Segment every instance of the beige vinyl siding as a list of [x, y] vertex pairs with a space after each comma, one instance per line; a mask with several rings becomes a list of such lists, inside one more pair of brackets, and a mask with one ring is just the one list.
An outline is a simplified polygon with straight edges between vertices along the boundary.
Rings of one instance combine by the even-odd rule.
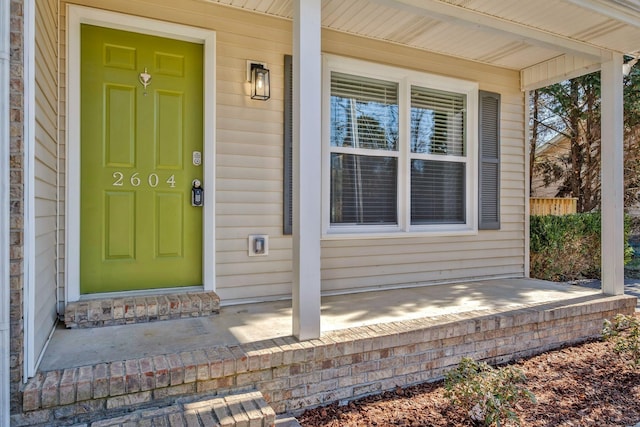
[[35, 196], [35, 323], [35, 355], [36, 361], [42, 351], [57, 318], [56, 235], [57, 216], [58, 130], [58, 88], [57, 63], [58, 59], [57, 30], [57, 0], [44, 0], [36, 2], [36, 16], [35, 43], [36, 53], [35, 74], [36, 90], [35, 121], [35, 149], [34, 162], [35, 184], [34, 192]]
[[456, 236], [434, 236], [375, 239], [347, 239], [331, 238], [322, 242], [322, 291], [327, 292], [339, 292], [391, 286], [408, 286], [502, 277], [520, 277], [524, 275], [525, 218], [524, 213], [525, 200], [524, 113], [524, 95], [519, 89], [519, 74], [515, 72], [376, 41], [324, 30], [322, 47], [324, 52], [473, 81], [478, 81], [480, 89], [501, 93], [501, 229], [496, 231], [479, 231], [476, 235]]
[[[288, 21], [240, 11], [222, 6], [193, 1], [155, 1], [152, 8], [147, 1], [135, 0], [98, 1], [88, 0], [73, 3], [216, 30], [216, 184], [215, 195], [207, 189], [206, 200], [216, 201], [216, 290], [224, 300], [280, 297], [291, 295], [292, 267], [291, 237], [282, 235], [283, 165], [283, 84], [284, 54], [291, 51], [291, 25]], [[246, 81], [246, 63], [248, 59], [267, 63], [271, 73], [271, 99], [266, 102], [250, 100], [249, 85]], [[269, 257], [248, 257], [248, 234], [269, 234]], [[66, 2], [61, 12], [66, 12]]]
[[[282, 234], [283, 160], [283, 55], [292, 53], [291, 22], [205, 2], [162, 0], [152, 2], [141, 0], [83, 0], [75, 3], [216, 30], [216, 190], [216, 290], [224, 301], [243, 299], [253, 300], [290, 296], [292, 275], [292, 239]], [[525, 154], [524, 94], [519, 91], [519, 73], [328, 30], [323, 30], [322, 48], [324, 52], [480, 82], [481, 90], [499, 92], [502, 96], [501, 230], [480, 232], [469, 236], [446, 236], [402, 237], [382, 239], [336, 239], [322, 241], [322, 288], [326, 293], [389, 286], [398, 286], [500, 277], [521, 277], [524, 273], [525, 211]], [[246, 78], [246, 59], [266, 62], [271, 72], [271, 99], [265, 102], [249, 100]], [[269, 234], [269, 255], [265, 257], [248, 257], [248, 234]]]
[[[216, 138], [217, 148], [216, 207], [216, 281], [217, 291], [223, 300], [290, 295], [292, 277], [291, 238], [282, 235], [283, 165], [283, 91], [284, 53], [290, 49], [289, 24], [285, 21], [273, 21], [274, 27], [264, 30], [265, 38], [256, 39], [255, 34], [263, 35], [263, 28], [252, 30], [247, 24], [251, 25], [253, 14], [244, 14], [250, 21], [238, 25], [234, 32], [217, 31], [217, 121]], [[246, 59], [266, 62], [271, 74], [271, 99], [266, 102], [249, 100], [246, 78]], [[269, 255], [265, 257], [248, 257], [248, 234], [269, 234]]]

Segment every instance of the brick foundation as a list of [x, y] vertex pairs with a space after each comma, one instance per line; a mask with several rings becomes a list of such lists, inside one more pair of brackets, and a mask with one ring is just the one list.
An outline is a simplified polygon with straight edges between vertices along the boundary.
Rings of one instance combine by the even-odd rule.
[[214, 292], [188, 292], [146, 296], [119, 298], [108, 298], [68, 303], [65, 309], [65, 324], [67, 328], [86, 328], [149, 322], [189, 317], [201, 317], [219, 313], [220, 299]]
[[15, 426], [36, 425], [71, 425], [128, 411], [173, 404], [176, 399], [200, 395], [223, 395], [244, 390], [258, 389], [277, 413], [296, 413], [306, 408], [338, 401], [346, 401], [390, 389], [439, 379], [464, 356], [493, 363], [502, 363], [600, 335], [603, 320], [619, 313], [632, 314], [637, 300], [627, 296], [595, 296], [580, 299], [521, 308], [506, 312], [488, 310], [353, 328], [326, 333], [320, 339], [298, 342], [291, 338], [272, 339], [237, 346], [205, 348], [199, 350], [40, 373], [26, 385], [23, 395], [24, 413], [12, 417]]

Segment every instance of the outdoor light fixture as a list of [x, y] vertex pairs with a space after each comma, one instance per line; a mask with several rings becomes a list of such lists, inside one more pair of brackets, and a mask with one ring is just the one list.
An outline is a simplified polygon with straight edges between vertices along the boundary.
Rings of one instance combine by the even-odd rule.
[[269, 70], [265, 68], [267, 64], [252, 62], [248, 61], [247, 65], [249, 74], [249, 80], [251, 83], [251, 99], [262, 100], [268, 100], [270, 97], [270, 75]]

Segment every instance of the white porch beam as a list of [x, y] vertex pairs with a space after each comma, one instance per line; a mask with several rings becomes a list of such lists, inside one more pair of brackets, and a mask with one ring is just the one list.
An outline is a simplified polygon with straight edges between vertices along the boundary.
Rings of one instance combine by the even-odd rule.
[[443, 1], [439, 0], [372, 0], [378, 3], [391, 7], [410, 11], [415, 14], [433, 17], [445, 22], [449, 22], [483, 31], [487, 31], [506, 35], [510, 37], [514, 37], [528, 44], [562, 52], [595, 60], [610, 59], [610, 53], [599, 47], [523, 24], [487, 14]]
[[619, 2], [614, 2], [610, 0], [567, 0], [571, 3], [598, 13], [607, 17], [635, 27], [640, 29], [640, 13], [629, 7], [625, 6]]
[[9, 162], [10, 144], [10, 133], [9, 129], [10, 117], [10, 17], [10, 0], [0, 0], [0, 169], [1, 173], [0, 180], [0, 425], [9, 426], [10, 398], [10, 272], [9, 264], [10, 200], [9, 196], [10, 190]]
[[616, 54], [611, 61], [603, 63], [601, 69], [601, 145], [601, 209], [602, 213], [601, 240], [602, 244], [601, 252], [602, 290], [604, 294], [619, 295], [624, 294], [624, 258], [623, 235], [624, 231], [623, 178], [623, 78], [622, 69], [623, 59], [622, 55]]
[[544, 87], [600, 70], [600, 61], [595, 61], [580, 57], [565, 54], [531, 66], [523, 69], [520, 73], [521, 77], [521, 90], [525, 91], [530, 91]]
[[321, 225], [321, 46], [321, 0], [294, 0], [293, 63], [294, 74], [293, 81], [293, 278], [292, 300], [293, 322], [293, 335], [301, 341], [320, 337], [320, 247]]

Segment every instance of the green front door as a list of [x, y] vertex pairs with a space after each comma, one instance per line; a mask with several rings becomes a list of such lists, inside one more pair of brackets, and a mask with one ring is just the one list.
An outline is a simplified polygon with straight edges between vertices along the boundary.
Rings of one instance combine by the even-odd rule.
[[192, 180], [203, 178], [203, 166], [197, 161], [203, 150], [203, 72], [202, 45], [82, 24], [81, 35], [81, 159], [80, 288], [82, 294], [198, 285], [202, 285], [202, 207], [191, 206]]

